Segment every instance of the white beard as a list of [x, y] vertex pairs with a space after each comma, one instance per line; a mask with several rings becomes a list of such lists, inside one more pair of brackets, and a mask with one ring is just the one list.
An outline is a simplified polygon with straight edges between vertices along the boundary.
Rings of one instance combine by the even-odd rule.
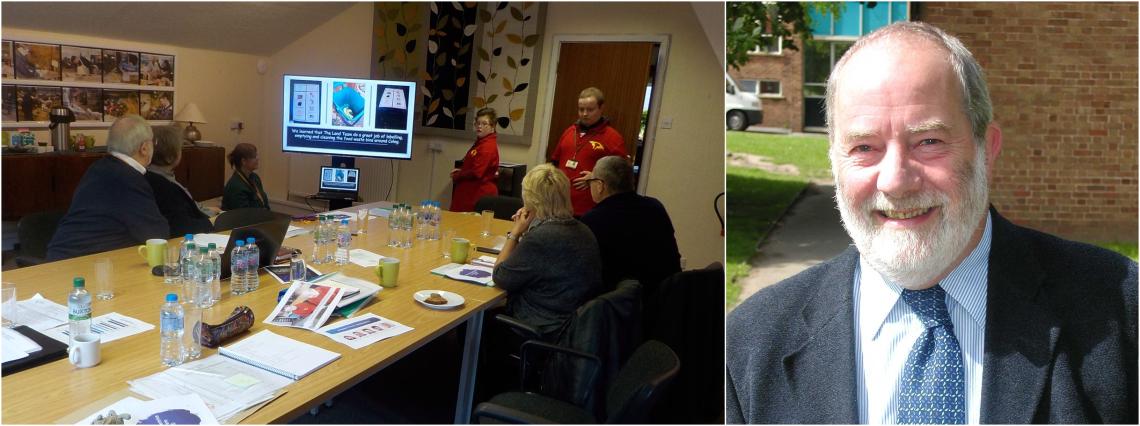
[[[842, 180], [836, 171], [836, 200], [844, 226], [862, 256], [884, 277], [904, 288], [914, 290], [923, 288], [950, 268], [965, 251], [988, 209], [988, 181], [985, 164], [985, 151], [980, 146], [973, 162], [964, 165], [954, 174], [958, 203], [951, 203], [951, 194], [930, 191], [921, 193], [902, 199], [892, 199], [878, 191], [860, 206], [845, 193]], [[939, 205], [936, 221], [925, 225], [925, 229], [911, 230], [887, 229], [876, 222], [876, 210], [892, 210], [923, 209]]]

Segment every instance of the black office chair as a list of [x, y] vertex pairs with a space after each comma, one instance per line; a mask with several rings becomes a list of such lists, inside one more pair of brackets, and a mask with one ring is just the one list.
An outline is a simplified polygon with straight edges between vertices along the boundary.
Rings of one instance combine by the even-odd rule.
[[218, 215], [214, 222], [214, 231], [224, 231], [239, 227], [268, 222], [280, 219], [291, 219], [291, 216], [281, 213], [272, 212], [271, 210], [260, 208], [243, 208], [225, 211]]
[[477, 213], [486, 210], [493, 210], [495, 219], [508, 220], [523, 206], [523, 200], [520, 198], [500, 196], [485, 196], [477, 200], [474, 209]]
[[50, 211], [30, 214], [22, 217], [17, 224], [17, 231], [18, 245], [17, 256], [14, 260], [17, 267], [31, 266], [44, 263], [46, 258], [47, 247], [55, 232], [61, 219], [65, 215], [66, 211]]
[[[680, 369], [680, 362], [675, 353], [665, 344], [650, 340], [638, 347], [629, 360], [607, 387], [604, 418], [593, 415], [588, 409], [534, 392], [523, 391], [503, 393], [476, 407], [473, 417], [481, 423], [549, 423], [594, 424], [601, 418], [605, 424], [630, 424], [645, 423]], [[564, 356], [575, 357], [597, 365], [597, 357], [574, 350], [538, 342], [528, 342], [524, 347], [524, 358], [537, 350], [554, 352]]]

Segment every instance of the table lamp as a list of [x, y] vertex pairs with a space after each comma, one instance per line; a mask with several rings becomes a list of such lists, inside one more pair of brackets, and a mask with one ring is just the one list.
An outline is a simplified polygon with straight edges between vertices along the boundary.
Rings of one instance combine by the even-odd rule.
[[173, 119], [177, 122], [185, 122], [189, 124], [184, 131], [184, 137], [187, 141], [196, 142], [201, 139], [200, 131], [194, 125], [194, 123], [207, 123], [207, 122], [195, 103], [187, 103]]

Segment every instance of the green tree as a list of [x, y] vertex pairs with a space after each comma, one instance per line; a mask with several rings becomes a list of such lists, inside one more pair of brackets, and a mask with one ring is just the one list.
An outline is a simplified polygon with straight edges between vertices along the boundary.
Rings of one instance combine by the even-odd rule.
[[841, 6], [839, 2], [728, 2], [726, 6], [726, 32], [727, 64], [735, 69], [748, 62], [747, 52], [755, 48], [761, 41], [763, 35], [784, 38], [783, 49], [799, 50], [794, 41], [796, 37], [805, 42], [811, 39], [811, 9], [822, 15], [839, 16]]

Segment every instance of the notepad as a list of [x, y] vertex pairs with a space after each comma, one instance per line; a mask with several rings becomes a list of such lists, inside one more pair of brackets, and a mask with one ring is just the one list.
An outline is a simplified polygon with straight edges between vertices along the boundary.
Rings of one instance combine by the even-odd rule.
[[233, 359], [294, 380], [299, 380], [330, 363], [340, 358], [341, 354], [279, 335], [267, 330], [263, 330], [258, 333], [242, 340], [228, 347], [219, 347], [219, 354]]

